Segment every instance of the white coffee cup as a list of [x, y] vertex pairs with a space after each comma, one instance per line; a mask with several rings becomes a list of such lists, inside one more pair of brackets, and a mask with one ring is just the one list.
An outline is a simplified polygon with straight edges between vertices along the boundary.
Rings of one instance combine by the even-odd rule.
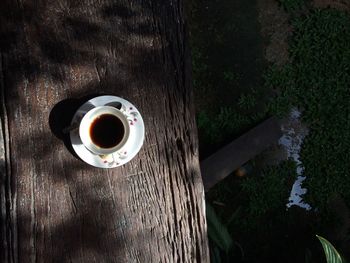
[[[99, 155], [103, 158], [111, 154], [113, 162], [121, 156], [118, 153], [121, 149], [122, 151], [129, 138], [130, 132], [130, 128], [128, 120], [124, 113], [120, 110], [114, 107], [110, 106], [100, 106], [92, 109], [85, 114], [80, 123], [79, 128], [79, 134], [82, 142], [85, 147], [94, 154]], [[102, 115], [111, 115], [119, 119], [122, 124], [124, 132], [120, 141], [110, 147], [103, 147], [99, 145], [94, 141], [92, 131], [92, 126]]]

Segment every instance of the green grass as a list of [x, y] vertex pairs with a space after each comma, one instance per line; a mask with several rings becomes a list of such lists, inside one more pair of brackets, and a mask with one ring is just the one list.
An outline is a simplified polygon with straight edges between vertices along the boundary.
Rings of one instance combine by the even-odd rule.
[[291, 105], [299, 107], [302, 111], [303, 120], [307, 123], [310, 129], [310, 133], [306, 138], [302, 147], [301, 158], [305, 171], [306, 179], [303, 185], [309, 190], [305, 198], [314, 208], [326, 209], [329, 198], [337, 194], [342, 195], [349, 204], [350, 200], [350, 155], [349, 151], [350, 145], [350, 20], [349, 14], [330, 9], [328, 10], [314, 10], [306, 17], [299, 17], [293, 21], [294, 33], [293, 41], [290, 47], [292, 62], [280, 70], [273, 68], [266, 75], [266, 85], [270, 88], [275, 90], [277, 95], [276, 99], [270, 106], [270, 110], [278, 115], [283, 115]]
[[255, 107], [255, 102], [257, 98], [250, 94], [246, 95], [242, 94], [237, 103], [238, 107], [220, 107], [218, 112], [210, 113], [204, 110], [198, 113], [197, 118], [197, 125], [200, 132], [200, 138], [202, 142], [206, 142], [208, 144], [217, 144], [219, 145], [223, 142], [227, 141], [227, 137], [231, 140], [239, 136], [242, 132], [247, 130], [259, 122], [266, 117], [266, 111], [258, 112], [259, 113], [253, 112], [250, 114], [246, 113], [252, 108]]
[[279, 2], [281, 5], [287, 12], [292, 13], [295, 11], [299, 10], [304, 6], [307, 1], [308, 0], [279, 0]]
[[271, 166], [264, 169], [259, 176], [252, 176], [247, 178], [242, 183], [242, 189], [248, 197], [248, 202], [246, 208], [249, 215], [252, 219], [262, 216], [273, 210], [280, 209], [284, 210], [288, 201], [291, 188], [291, 183], [296, 179], [296, 166], [293, 160], [283, 162], [279, 165], [275, 166]]

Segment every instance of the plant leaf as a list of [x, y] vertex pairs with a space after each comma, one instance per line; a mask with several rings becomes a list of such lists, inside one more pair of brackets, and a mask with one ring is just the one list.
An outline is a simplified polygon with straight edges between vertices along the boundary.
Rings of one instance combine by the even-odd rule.
[[218, 247], [214, 245], [214, 247], [209, 249], [211, 250], [211, 256], [210, 260], [211, 258], [210, 262], [213, 263], [221, 263], [222, 261], [220, 255], [220, 251]]
[[216, 214], [214, 209], [211, 205], [207, 203], [206, 206], [206, 212], [208, 228], [208, 235], [211, 240], [221, 249], [227, 253], [231, 248], [233, 243], [231, 236], [230, 236], [226, 227], [220, 220]]
[[316, 235], [317, 237], [320, 241], [323, 247], [325, 254], [327, 262], [328, 263], [344, 263], [341, 256], [330, 242], [324, 238], [320, 236]]

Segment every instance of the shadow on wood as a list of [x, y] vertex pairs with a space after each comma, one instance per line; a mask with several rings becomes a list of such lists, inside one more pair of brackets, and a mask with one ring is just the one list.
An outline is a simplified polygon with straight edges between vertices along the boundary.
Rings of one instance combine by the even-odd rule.
[[66, 99], [61, 101], [54, 105], [54, 106], [50, 112], [49, 119], [49, 124], [51, 131], [58, 139], [62, 140], [66, 147], [69, 152], [74, 156], [79, 159], [74, 150], [71, 144], [69, 132], [65, 131], [71, 124], [72, 119], [74, 115], [80, 106], [90, 99], [91, 99], [97, 96], [106, 95], [104, 94], [93, 94], [77, 99]]
[[[88, 1], [59, 0], [55, 1], [15, 1], [5, 0], [0, 2], [0, 86], [2, 101], [1, 123], [5, 136], [2, 142], [8, 144], [5, 151], [6, 169], [2, 169], [0, 184], [1, 217], [0, 222], [0, 262], [7, 262], [163, 262], [209, 262], [204, 207], [204, 192], [199, 170], [193, 100], [191, 88], [189, 53], [183, 7], [180, 0], [170, 2], [154, 1]], [[117, 169], [98, 169], [81, 162], [68, 153], [61, 140], [70, 145], [61, 130], [70, 120], [79, 103], [66, 98], [79, 98], [93, 93], [113, 94], [124, 97], [133, 102], [141, 112], [146, 128], [145, 141], [142, 149], [132, 161]]]

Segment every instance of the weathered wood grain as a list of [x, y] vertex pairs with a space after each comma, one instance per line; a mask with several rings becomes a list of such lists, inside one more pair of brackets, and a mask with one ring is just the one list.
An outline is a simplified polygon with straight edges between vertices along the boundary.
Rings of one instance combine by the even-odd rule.
[[8, 124], [7, 111], [5, 103], [5, 98], [3, 78], [3, 73], [1, 61], [2, 57], [0, 53], [0, 101], [1, 105], [0, 110], [1, 115], [0, 122], [0, 198], [1, 214], [0, 221], [1, 227], [0, 234], [2, 242], [1, 247], [3, 249], [2, 254], [1, 260], [4, 262], [9, 262], [12, 255], [11, 251], [15, 251], [15, 247], [14, 247], [16, 243], [15, 236], [16, 231], [15, 226], [10, 225], [16, 217], [11, 216], [11, 211], [14, 211], [13, 203], [12, 200], [16, 198], [14, 195], [12, 199], [11, 182], [11, 170], [9, 165], [10, 161], [9, 153], [10, 153]]
[[[1, 22], [0, 27], [0, 87], [2, 92], [1, 129], [2, 154], [0, 162], [1, 184], [1, 229], [0, 262], [209, 262], [204, 205], [204, 192], [199, 170], [196, 131], [191, 86], [190, 68], [183, 6], [181, 0], [159, 1], [134, 0], [130, 1], [92, 0], [75, 1], [71, 0], [44, 1], [24, 0], [12, 1], [6, 0], [0, 3]], [[56, 104], [68, 98], [78, 98], [96, 93], [111, 94], [124, 97], [136, 105], [142, 114], [145, 122], [146, 134], [144, 145], [137, 157], [125, 166], [109, 170], [93, 168], [77, 159], [68, 151], [63, 142], [52, 133], [49, 124], [50, 113]]]

